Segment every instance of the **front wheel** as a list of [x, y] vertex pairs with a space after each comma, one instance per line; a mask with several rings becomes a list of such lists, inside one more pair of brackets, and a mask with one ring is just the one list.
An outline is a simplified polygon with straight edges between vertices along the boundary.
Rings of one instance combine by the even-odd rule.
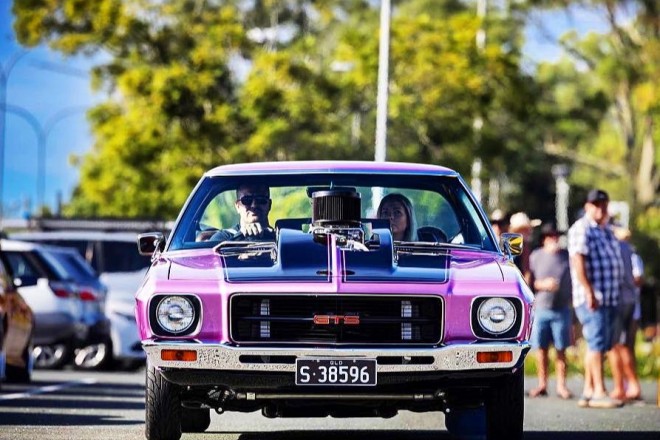
[[487, 440], [522, 440], [523, 436], [524, 406], [524, 383], [523, 370], [519, 369], [509, 377], [496, 381], [488, 391], [486, 402], [486, 418]]
[[145, 434], [147, 440], [179, 440], [181, 436], [181, 429], [182, 411], [180, 397], [180, 390], [178, 386], [167, 381], [154, 366], [147, 364], [146, 375], [146, 403], [145, 426]]

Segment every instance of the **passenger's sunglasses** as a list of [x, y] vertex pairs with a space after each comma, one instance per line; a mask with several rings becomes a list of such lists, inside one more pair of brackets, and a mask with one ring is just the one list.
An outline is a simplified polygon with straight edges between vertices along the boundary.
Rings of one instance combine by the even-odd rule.
[[257, 205], [264, 205], [268, 203], [270, 199], [268, 196], [259, 196], [245, 195], [247, 196], [243, 196], [239, 199], [242, 205], [247, 206], [251, 206], [255, 201]]

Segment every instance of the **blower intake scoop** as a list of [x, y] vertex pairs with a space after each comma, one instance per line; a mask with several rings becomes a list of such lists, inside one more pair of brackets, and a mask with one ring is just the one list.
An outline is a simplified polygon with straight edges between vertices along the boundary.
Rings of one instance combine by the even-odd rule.
[[354, 191], [343, 189], [331, 190], [317, 191], [312, 194], [313, 214], [312, 223], [314, 227], [335, 228], [351, 228], [360, 227], [361, 223], [361, 201], [360, 194]]

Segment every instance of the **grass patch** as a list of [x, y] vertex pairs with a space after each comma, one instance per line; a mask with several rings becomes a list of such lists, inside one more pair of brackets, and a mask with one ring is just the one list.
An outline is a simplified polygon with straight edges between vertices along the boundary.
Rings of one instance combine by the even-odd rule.
[[[656, 380], [660, 375], [660, 337], [650, 342], [645, 341], [641, 332], [638, 332], [636, 337], [635, 354], [637, 365], [637, 371], [638, 377], [642, 380]], [[575, 342], [577, 343], [566, 350], [567, 364], [567, 375], [583, 375], [584, 371], [584, 357], [587, 347], [586, 342], [582, 337]], [[528, 355], [525, 361], [524, 370], [526, 375], [531, 375], [536, 376], [537, 372], [537, 364], [534, 349]], [[549, 374], [554, 376], [554, 362], [556, 358], [556, 352], [551, 348], [549, 355]], [[604, 369], [606, 377], [611, 377], [611, 370], [609, 364], [606, 359]]]

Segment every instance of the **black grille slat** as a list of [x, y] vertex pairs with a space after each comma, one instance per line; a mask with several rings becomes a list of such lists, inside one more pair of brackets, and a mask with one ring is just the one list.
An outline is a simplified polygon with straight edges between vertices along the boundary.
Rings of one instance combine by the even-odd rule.
[[[441, 298], [428, 296], [354, 295], [341, 296], [333, 295], [237, 294], [232, 297], [230, 314], [231, 318], [231, 337], [234, 342], [245, 343], [297, 344], [301, 343], [378, 345], [387, 344], [437, 344], [441, 341], [443, 308]], [[351, 325], [341, 321], [323, 325], [314, 323], [314, 315], [341, 316], [359, 316], [359, 324]], [[410, 316], [402, 317], [403, 301]]]

